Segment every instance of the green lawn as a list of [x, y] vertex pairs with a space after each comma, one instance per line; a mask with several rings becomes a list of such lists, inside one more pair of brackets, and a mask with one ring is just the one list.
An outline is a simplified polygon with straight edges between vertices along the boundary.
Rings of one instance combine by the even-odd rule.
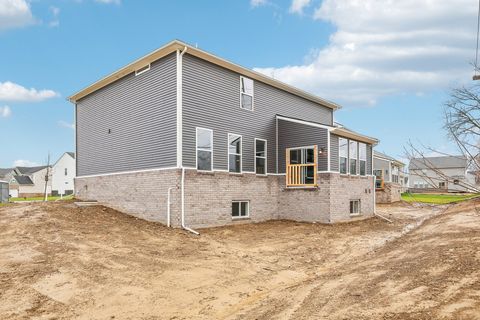
[[434, 194], [402, 193], [402, 200], [409, 202], [417, 202], [435, 204], [445, 204], [463, 201], [466, 200], [478, 197], [480, 197], [480, 194]]
[[[10, 202], [19, 201], [43, 201], [44, 199], [44, 197], [32, 197], [30, 198], [10, 198]], [[46, 199], [49, 201], [61, 200], [60, 196], [50, 196]], [[64, 195], [63, 200], [68, 200], [73, 199], [73, 195], [68, 195], [70, 196], [65, 196]]]

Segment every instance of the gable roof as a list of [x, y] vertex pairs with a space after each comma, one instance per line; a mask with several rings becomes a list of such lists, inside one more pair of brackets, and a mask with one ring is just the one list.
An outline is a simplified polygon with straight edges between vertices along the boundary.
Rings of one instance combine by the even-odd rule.
[[405, 166], [406, 165], [402, 162], [396, 159], [381, 152], [374, 150], [374, 157], [375, 157], [379, 159], [386, 160], [394, 162], [399, 165], [401, 166]]
[[0, 178], [6, 177], [5, 176], [8, 174], [12, 172], [14, 172], [15, 169], [13, 168], [0, 168]]
[[31, 180], [29, 176], [17, 176], [19, 175], [15, 176], [14, 177], [18, 184], [23, 185], [32, 185], [34, 184], [32, 180]]
[[74, 160], [75, 158], [75, 153], [73, 152], [65, 152], [72, 157]]
[[48, 167], [46, 166], [37, 166], [35, 167], [16, 167], [20, 174], [25, 175], [33, 174], [34, 173], [44, 169]]
[[76, 93], [67, 98], [73, 103], [75, 103], [88, 95], [136, 71], [165, 56], [178, 50], [187, 50], [186, 53], [246, 76], [250, 78], [270, 85], [324, 106], [336, 110], [342, 107], [337, 104], [272, 78], [260, 73], [233, 63], [202, 50], [196, 48], [178, 40], [174, 40], [160, 48], [125, 66]]
[[349, 138], [362, 142], [370, 144], [375, 145], [379, 143], [379, 140], [375, 138], [364, 135], [356, 132], [341, 125], [337, 123], [335, 123], [335, 127], [331, 132], [337, 135], [342, 137]]
[[467, 158], [463, 156], [441, 156], [437, 157], [432, 157], [418, 158], [414, 158], [410, 161], [409, 168], [410, 170], [421, 169], [428, 169], [429, 167], [433, 167], [439, 169], [458, 168], [462, 168], [466, 169], [467, 165]]

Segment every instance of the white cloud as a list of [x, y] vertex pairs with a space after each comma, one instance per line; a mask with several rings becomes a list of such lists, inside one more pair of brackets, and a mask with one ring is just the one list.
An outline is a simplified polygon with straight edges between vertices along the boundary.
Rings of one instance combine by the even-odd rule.
[[8, 81], [6, 82], [0, 82], [0, 101], [7, 101], [30, 102], [35, 102], [42, 101], [46, 99], [53, 98], [59, 96], [59, 94], [52, 90], [39, 90], [32, 88], [28, 89], [20, 85]]
[[95, 0], [96, 2], [106, 4], [117, 4], [117, 5], [121, 4], [121, 0]]
[[49, 22], [49, 26], [52, 27], [58, 27], [60, 23], [59, 20], [60, 9], [58, 7], [52, 6], [50, 8], [50, 12], [51, 12], [53, 17], [51, 21]]
[[257, 7], [262, 6], [268, 4], [268, 1], [266, 0], [250, 0], [250, 3], [251, 7]]
[[0, 107], [0, 118], [6, 118], [10, 116], [11, 114], [11, 110], [9, 106], [5, 105], [6, 106]]
[[346, 105], [374, 105], [379, 98], [390, 95], [403, 94], [417, 94], [447, 87], [457, 80], [469, 80], [471, 71], [470, 62], [474, 59], [476, 15], [478, 8], [475, 2], [467, 0], [452, 1], [444, 0], [433, 1], [429, 0], [380, 1], [374, 0], [347, 0], [341, 1], [325, 0], [315, 12], [314, 18], [331, 23], [337, 28], [331, 36], [328, 45], [319, 49], [314, 49], [306, 55], [307, 59], [303, 64], [280, 67], [256, 68], [256, 70], [329, 99], [334, 100]]
[[292, 13], [303, 14], [303, 10], [310, 5], [311, 0], [292, 0], [292, 3], [288, 11]]
[[36, 162], [28, 160], [24, 160], [20, 159], [14, 161], [13, 166], [15, 167], [19, 166], [20, 167], [29, 167], [37, 166], [41, 165]]
[[0, 31], [8, 29], [21, 27], [32, 24], [36, 21], [35, 20], [31, 12], [30, 7], [28, 2], [24, 0], [0, 0]]
[[74, 130], [75, 128], [75, 127], [74, 123], [71, 123], [61, 120], [59, 122], [58, 120], [58, 125], [62, 127], [67, 128]]

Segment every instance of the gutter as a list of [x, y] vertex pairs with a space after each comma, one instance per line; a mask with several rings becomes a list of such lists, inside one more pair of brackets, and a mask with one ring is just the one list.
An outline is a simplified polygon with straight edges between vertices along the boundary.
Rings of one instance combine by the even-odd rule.
[[186, 45], [182, 51], [177, 50], [177, 167], [181, 169], [181, 227], [185, 230], [198, 235], [200, 233], [186, 226], [185, 217], [185, 168], [183, 165], [182, 153], [183, 155], [182, 140], [183, 129], [182, 120], [182, 109], [183, 103], [182, 99], [183, 93], [182, 59], [188, 48]]

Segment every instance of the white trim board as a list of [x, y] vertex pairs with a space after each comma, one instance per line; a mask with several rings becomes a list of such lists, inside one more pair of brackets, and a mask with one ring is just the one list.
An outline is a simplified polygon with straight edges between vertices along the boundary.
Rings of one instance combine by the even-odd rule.
[[285, 116], [276, 115], [276, 119], [278, 120], [282, 120], [297, 123], [307, 125], [315, 127], [322, 128], [329, 130], [332, 130], [336, 128], [326, 125], [324, 125], [316, 123], [303, 120], [296, 119], [292, 118], [284, 117]]

